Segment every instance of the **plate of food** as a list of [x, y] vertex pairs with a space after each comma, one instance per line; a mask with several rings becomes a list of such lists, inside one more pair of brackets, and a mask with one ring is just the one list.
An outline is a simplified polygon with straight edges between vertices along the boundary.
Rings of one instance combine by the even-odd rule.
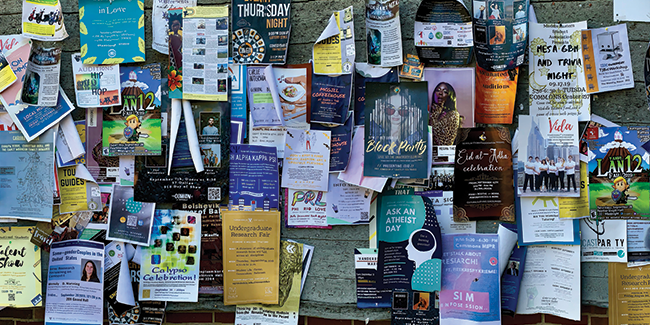
[[293, 84], [281, 83], [279, 89], [280, 87], [279, 95], [285, 100], [289, 102], [294, 102], [300, 99], [305, 95], [306, 91], [302, 85], [298, 84]]

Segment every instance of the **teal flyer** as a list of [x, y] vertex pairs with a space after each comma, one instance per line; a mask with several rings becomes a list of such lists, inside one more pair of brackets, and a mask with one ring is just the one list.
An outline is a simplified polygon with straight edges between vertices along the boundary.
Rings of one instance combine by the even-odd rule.
[[145, 62], [144, 20], [144, 1], [128, 0], [79, 0], [79, 24], [81, 51], [81, 57], [84, 64], [110, 64], [140, 62]]

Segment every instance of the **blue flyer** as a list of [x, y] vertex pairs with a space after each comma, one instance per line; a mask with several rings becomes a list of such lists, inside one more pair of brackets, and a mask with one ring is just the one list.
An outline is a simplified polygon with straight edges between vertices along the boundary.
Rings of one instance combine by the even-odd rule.
[[109, 64], [139, 62], [145, 62], [145, 44], [144, 37], [145, 26], [144, 5], [143, 1], [125, 0], [79, 0], [79, 24], [81, 51], [81, 57], [84, 64]]
[[229, 210], [257, 211], [269, 211], [272, 209], [278, 210], [279, 193], [280, 189], [277, 154], [277, 149], [273, 147], [260, 146], [240, 144], [241, 145], [234, 144], [230, 146], [230, 165]]

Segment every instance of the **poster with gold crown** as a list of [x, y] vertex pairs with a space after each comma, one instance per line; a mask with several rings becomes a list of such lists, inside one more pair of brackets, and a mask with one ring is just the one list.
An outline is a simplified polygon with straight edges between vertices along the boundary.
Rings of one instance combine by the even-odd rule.
[[146, 156], [161, 155], [161, 68], [159, 63], [137, 67], [120, 67], [120, 77], [122, 93], [122, 105], [108, 108], [103, 110], [103, 129], [102, 144], [104, 156], [120, 156], [125, 155]]
[[641, 145], [648, 141], [650, 127], [646, 126], [640, 127], [604, 127], [598, 128], [597, 132], [589, 132], [586, 138], [589, 148], [590, 156], [595, 157], [588, 162], [589, 180], [589, 199], [591, 216], [603, 219], [645, 219], [650, 217], [649, 206], [650, 184], [648, 183], [649, 155]]

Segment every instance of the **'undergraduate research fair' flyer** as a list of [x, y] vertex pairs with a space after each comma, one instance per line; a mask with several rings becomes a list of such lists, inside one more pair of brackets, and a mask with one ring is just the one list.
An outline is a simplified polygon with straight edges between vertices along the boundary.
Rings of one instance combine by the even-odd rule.
[[50, 252], [45, 317], [45, 325], [74, 324], [103, 324], [103, 302], [104, 244], [85, 240], [69, 240], [65, 241], [52, 243]]

